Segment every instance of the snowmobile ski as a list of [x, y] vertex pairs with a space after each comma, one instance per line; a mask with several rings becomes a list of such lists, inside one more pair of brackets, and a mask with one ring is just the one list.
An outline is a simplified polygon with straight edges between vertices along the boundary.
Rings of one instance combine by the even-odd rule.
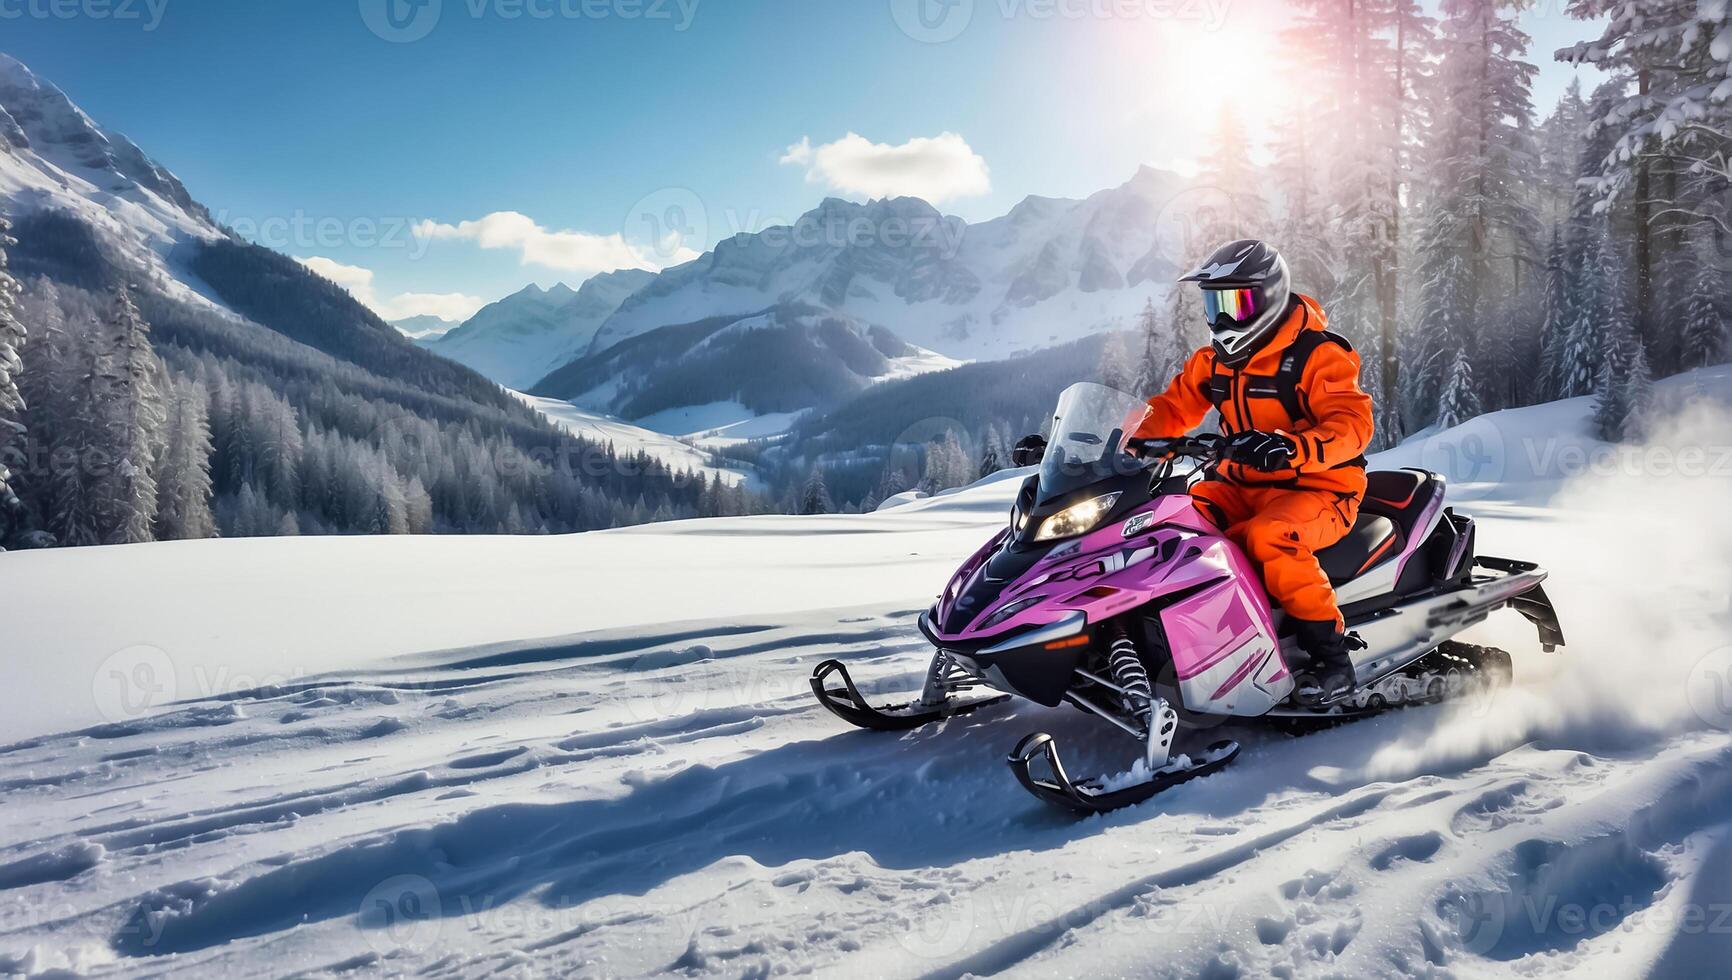
[[[810, 680], [813, 692], [821, 704], [844, 721], [861, 728], [880, 731], [900, 731], [913, 729], [936, 721], [969, 713], [984, 707], [1008, 700], [1009, 695], [1000, 694], [964, 700], [950, 697], [949, 690], [960, 689], [962, 685], [940, 685], [943, 695], [941, 700], [929, 704], [924, 698], [906, 702], [875, 707], [868, 703], [857, 688], [844, 664], [834, 658], [817, 665]], [[832, 674], [840, 681], [841, 687], [829, 686]], [[935, 661], [934, 670], [942, 670], [949, 666]]]
[[[1074, 781], [1066, 772], [1053, 737], [1044, 733], [1034, 733], [1024, 738], [1011, 753], [1008, 761], [1020, 783], [1032, 794], [1043, 801], [1083, 814], [1107, 812], [1143, 802], [1175, 786], [1220, 770], [1235, 759], [1241, 749], [1239, 743], [1228, 740], [1218, 741], [1196, 756], [1181, 756], [1142, 779], [1108, 790], [1109, 781], [1101, 776]], [[1032, 764], [1038, 756], [1044, 759], [1049, 775], [1046, 779], [1034, 774]]]

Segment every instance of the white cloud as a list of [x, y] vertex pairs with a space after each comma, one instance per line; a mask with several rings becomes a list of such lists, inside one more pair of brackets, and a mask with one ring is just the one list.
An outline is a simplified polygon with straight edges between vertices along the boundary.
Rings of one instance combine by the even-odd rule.
[[985, 195], [991, 191], [988, 165], [959, 134], [944, 132], [935, 137], [916, 137], [900, 145], [874, 143], [850, 131], [840, 140], [814, 147], [807, 136], [786, 149], [779, 163], [805, 167], [808, 183], [823, 183], [843, 193], [871, 197], [917, 196], [936, 203], [957, 198]]
[[416, 225], [416, 236], [426, 239], [469, 240], [486, 249], [513, 249], [518, 251], [523, 264], [540, 266], [585, 276], [627, 268], [655, 270], [697, 257], [697, 252], [671, 242], [663, 250], [672, 261], [657, 261], [658, 255], [627, 242], [620, 234], [601, 235], [573, 230], [549, 231], [524, 214], [516, 212], [496, 212], [474, 221], [464, 221], [456, 225], [425, 221]]
[[382, 299], [375, 294], [374, 271], [362, 267], [349, 265], [321, 256], [297, 259], [309, 269], [344, 288], [357, 300], [389, 322], [421, 315], [435, 315], [447, 320], [462, 322], [475, 314], [485, 303], [481, 298], [459, 293], [436, 294], [428, 293], [401, 293], [388, 299]]

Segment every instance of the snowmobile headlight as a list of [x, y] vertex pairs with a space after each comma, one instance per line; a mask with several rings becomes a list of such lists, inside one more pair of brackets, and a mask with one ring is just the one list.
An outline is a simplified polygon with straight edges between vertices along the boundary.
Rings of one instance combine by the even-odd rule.
[[1043, 596], [1027, 598], [1008, 604], [991, 615], [976, 628], [982, 630], [990, 629], [1004, 622], [1018, 613], [1042, 601]]
[[1033, 540], [1037, 542], [1068, 538], [1089, 532], [1099, 525], [1111, 511], [1122, 493], [1114, 492], [1076, 504], [1046, 519], [1038, 529]]

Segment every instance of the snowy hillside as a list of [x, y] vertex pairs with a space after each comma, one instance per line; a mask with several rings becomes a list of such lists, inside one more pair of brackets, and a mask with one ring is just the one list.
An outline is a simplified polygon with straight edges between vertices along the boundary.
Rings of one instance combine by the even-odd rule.
[[596, 333], [592, 354], [659, 327], [723, 315], [743, 315], [788, 302], [839, 311], [864, 322], [888, 328], [910, 342], [959, 360], [1001, 358], [1113, 328], [1125, 328], [1147, 300], [1161, 298], [1176, 271], [1180, 225], [1176, 213], [1186, 186], [1178, 176], [1144, 167], [1128, 182], [1082, 201], [1029, 197], [1004, 216], [975, 225], [941, 214], [924, 201], [908, 197], [857, 204], [830, 198], [789, 226], [735, 235], [696, 260], [661, 272], [624, 302]]
[[876, 383], [956, 367], [958, 362], [908, 343], [886, 329], [817, 307], [789, 304], [739, 316], [723, 316], [662, 328], [566, 365], [540, 381], [531, 391], [538, 395], [571, 401], [585, 408], [633, 419], [687, 412], [696, 415], [699, 408], [729, 402], [740, 404], [755, 416], [793, 413], [834, 405]]
[[1190, 977], [1719, 975], [1728, 943], [1711, 925], [1732, 879], [1732, 717], [1713, 686], [1732, 670], [1732, 548], [1725, 510], [1732, 371], [1719, 368], [1666, 384], [1672, 402], [1696, 386], [1722, 404], [1689, 409], [1642, 448], [1607, 447], [1586, 436], [1585, 401], [1498, 414], [1402, 448], [1392, 459], [1457, 467], [1482, 550], [1545, 563], [1571, 645], [1548, 658], [1518, 616], [1502, 612], [1469, 635], [1515, 653], [1516, 685], [1491, 701], [1418, 708], [1298, 738], [1245, 729], [1246, 754], [1228, 770], [1107, 818], [1071, 819], [1028, 799], [1003, 764], [1021, 735], [1044, 728], [1073, 746], [1124, 747], [1082, 713], [1014, 705], [899, 737], [847, 730], [813, 703], [805, 679], [820, 658], [841, 657], [875, 688], [911, 689], [927, 655], [911, 624], [952, 568], [1004, 519], [1017, 476], [870, 516], [695, 521], [568, 537], [210, 541], [8, 555], [0, 563], [14, 673], [0, 694], [0, 842], [0, 972], [271, 977], [294, 973], [677, 976], [780, 974], [954, 977], [985, 974]]
[[484, 308], [458, 328], [424, 343], [428, 349], [472, 368], [508, 388], [527, 389], [552, 371], [587, 351], [599, 326], [629, 295], [652, 279], [650, 272], [629, 269], [593, 276], [575, 291], [560, 283], [546, 290], [534, 285]]
[[575, 436], [594, 442], [612, 445], [617, 453], [624, 455], [642, 451], [677, 472], [700, 473], [710, 479], [720, 479], [731, 486], [748, 481], [751, 475], [741, 469], [714, 466], [708, 453], [678, 438], [599, 413], [584, 410], [567, 402], [514, 393], [523, 401]]
[[36, 211], [53, 210], [73, 215], [97, 231], [102, 241], [129, 262], [163, 273], [161, 286], [173, 299], [195, 299], [197, 286], [183, 285], [169, 269], [167, 257], [178, 244], [213, 241], [222, 235], [203, 206], [196, 202], [178, 179], [125, 137], [101, 127], [60, 91], [13, 58], [0, 53], [0, 212], [13, 219]]

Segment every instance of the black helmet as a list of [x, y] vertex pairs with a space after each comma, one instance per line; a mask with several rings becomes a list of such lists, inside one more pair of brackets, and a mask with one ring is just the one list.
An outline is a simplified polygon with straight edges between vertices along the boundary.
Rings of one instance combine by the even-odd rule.
[[1198, 268], [1178, 281], [1198, 283], [1204, 292], [1205, 312], [1219, 361], [1232, 366], [1248, 360], [1285, 318], [1292, 294], [1287, 264], [1275, 249], [1260, 241], [1247, 239], [1231, 242], [1216, 249]]

